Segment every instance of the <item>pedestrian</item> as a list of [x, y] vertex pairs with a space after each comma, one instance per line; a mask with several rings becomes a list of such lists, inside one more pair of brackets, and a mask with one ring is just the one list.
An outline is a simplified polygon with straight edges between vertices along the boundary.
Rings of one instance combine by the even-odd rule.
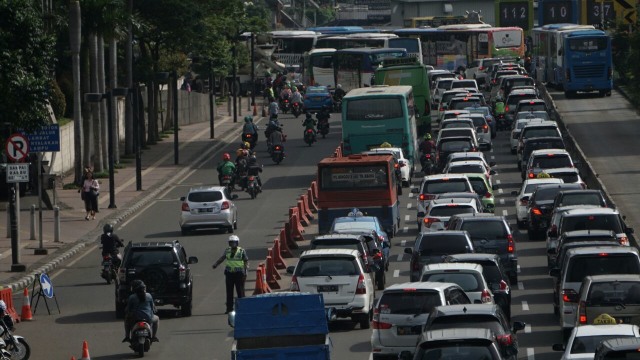
[[225, 249], [223, 255], [212, 265], [213, 269], [216, 269], [218, 265], [225, 261], [225, 270], [224, 270], [226, 285], [226, 308], [225, 315], [234, 310], [233, 309], [234, 303], [233, 292], [235, 287], [238, 299], [244, 297], [244, 286], [246, 279], [248, 264], [248, 258], [244, 249], [238, 246], [240, 241], [239, 237], [235, 235], [231, 235], [228, 240], [229, 247]]
[[91, 169], [87, 169], [84, 178], [81, 190], [82, 192], [82, 197], [84, 201], [86, 213], [85, 220], [95, 220], [95, 215], [98, 210], [98, 200], [99, 190], [100, 186], [98, 181], [93, 177], [93, 173]]

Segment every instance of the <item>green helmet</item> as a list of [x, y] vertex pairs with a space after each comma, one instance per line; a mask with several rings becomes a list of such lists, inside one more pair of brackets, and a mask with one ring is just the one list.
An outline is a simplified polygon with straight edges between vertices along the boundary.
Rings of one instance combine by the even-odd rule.
[[432, 138], [430, 133], [428, 133], [424, 135], [424, 139], [429, 140], [433, 139]]
[[253, 121], [252, 117], [250, 116], [245, 116], [244, 121], [248, 123]]

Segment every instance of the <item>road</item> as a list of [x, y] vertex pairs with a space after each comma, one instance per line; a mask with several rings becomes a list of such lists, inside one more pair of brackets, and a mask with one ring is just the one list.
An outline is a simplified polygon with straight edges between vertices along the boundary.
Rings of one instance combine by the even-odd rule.
[[[118, 232], [125, 240], [144, 241], [181, 239], [190, 255], [198, 255], [200, 262], [193, 266], [195, 281], [193, 317], [180, 319], [174, 311], [162, 310], [159, 334], [160, 343], [154, 344], [147, 356], [151, 359], [189, 358], [227, 359], [233, 335], [224, 315], [224, 283], [222, 271], [212, 271], [211, 264], [223, 251], [228, 235], [212, 231], [181, 237], [177, 222], [180, 200], [190, 186], [215, 182], [214, 164], [218, 156], [202, 164], [198, 164], [165, 193], [118, 228]], [[114, 359], [131, 358], [134, 354], [120, 341], [123, 335], [122, 323], [114, 318], [114, 288], [105, 284], [99, 276], [99, 251], [93, 248], [52, 275], [62, 314], [44, 315], [47, 309], [40, 303], [34, 322], [20, 324], [18, 333], [27, 337], [32, 346], [33, 359], [61, 359], [80, 354], [83, 339], [89, 342], [92, 359]], [[519, 334], [520, 359], [537, 360], [558, 359], [561, 355], [551, 349], [551, 345], [562, 340], [557, 318], [553, 315], [551, 281], [547, 273], [544, 241], [529, 241], [525, 232], [516, 228], [514, 201], [511, 191], [519, 189], [521, 181], [514, 159], [510, 153], [506, 132], [500, 132], [494, 142], [493, 151], [485, 153], [489, 161], [497, 161], [495, 182], [500, 188], [496, 193], [496, 213], [505, 215], [514, 229], [520, 266], [519, 283], [513, 284], [512, 319], [527, 322], [527, 328]], [[275, 166], [266, 156], [263, 138], [258, 148], [260, 161], [265, 165], [263, 179], [265, 191], [255, 200], [250, 200], [247, 194], [241, 194], [237, 202], [240, 213], [238, 231], [242, 246], [246, 248], [253, 265], [265, 258], [266, 249], [285, 221], [287, 210], [314, 178], [316, 163], [338, 146], [340, 130], [337, 114], [332, 117], [330, 135], [309, 148], [302, 143], [300, 121], [289, 115], [283, 119], [289, 139], [286, 145], [288, 156], [281, 165]], [[632, 223], [640, 214], [635, 212], [636, 190], [625, 185], [638, 182], [628, 182], [618, 175], [636, 176], [638, 164], [631, 164], [630, 158], [635, 151], [632, 135], [638, 134], [633, 112], [626, 107], [615, 91], [611, 98], [584, 98], [567, 101], [558, 93], [552, 93], [562, 114], [616, 201]], [[387, 285], [408, 281], [408, 256], [403, 254], [403, 248], [411, 246], [417, 233], [415, 201], [406, 190], [401, 199], [401, 231], [393, 240]], [[361, 330], [345, 320], [331, 325], [335, 359], [370, 359], [370, 330]], [[286, 287], [289, 278], [285, 275], [280, 283]], [[313, 227], [309, 227], [306, 237], [313, 237]], [[616, 122], [616, 127], [607, 126], [606, 120]], [[226, 139], [235, 145], [238, 138]], [[414, 187], [420, 179], [414, 179]]]

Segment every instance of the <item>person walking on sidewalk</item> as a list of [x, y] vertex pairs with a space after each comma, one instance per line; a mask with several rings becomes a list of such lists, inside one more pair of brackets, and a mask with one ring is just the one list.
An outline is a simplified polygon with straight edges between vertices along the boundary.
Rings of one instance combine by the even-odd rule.
[[243, 298], [245, 295], [244, 286], [246, 279], [248, 264], [248, 258], [244, 249], [238, 246], [240, 241], [239, 237], [235, 235], [231, 235], [228, 240], [229, 247], [225, 249], [223, 254], [213, 265], [213, 270], [225, 260], [225, 270], [224, 270], [226, 286], [226, 309], [225, 314], [227, 314], [233, 310], [234, 302], [233, 292], [235, 287], [238, 298]]
[[93, 172], [89, 169], [85, 174], [81, 190], [82, 192], [82, 197], [84, 201], [86, 213], [85, 220], [95, 219], [95, 215], [98, 210], [98, 194], [100, 186], [98, 181], [93, 177]]

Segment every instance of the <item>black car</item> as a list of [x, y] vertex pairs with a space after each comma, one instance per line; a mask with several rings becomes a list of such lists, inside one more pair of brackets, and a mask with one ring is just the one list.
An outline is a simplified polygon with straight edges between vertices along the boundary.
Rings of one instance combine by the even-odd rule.
[[441, 331], [432, 331], [423, 333], [415, 350], [415, 356], [408, 351], [404, 351], [400, 353], [399, 359], [404, 360], [421, 360], [444, 359], [462, 359], [502, 360], [503, 359], [498, 341], [491, 330], [472, 328], [463, 328], [445, 329]]
[[528, 163], [530, 155], [534, 150], [547, 149], [565, 149], [565, 143], [561, 137], [543, 136], [545, 137], [534, 137], [523, 140], [521, 161], [517, 163], [519, 170], [523, 171], [523, 167]]
[[476, 214], [461, 214], [452, 216], [448, 224], [447, 230], [460, 230], [467, 231], [473, 243], [475, 252], [480, 253], [497, 254], [500, 258], [502, 265], [506, 270], [509, 275], [510, 283], [517, 284], [518, 279], [517, 270], [518, 259], [516, 253], [516, 248], [515, 241], [510, 227], [504, 216], [490, 214], [478, 213]]
[[449, 155], [455, 152], [474, 152], [479, 151], [475, 144], [477, 140], [471, 139], [468, 137], [450, 137], [448, 138], [441, 139], [437, 146], [436, 151], [436, 161], [439, 172], [443, 169], [446, 164]]
[[404, 252], [411, 255], [410, 264], [410, 277], [411, 281], [420, 281], [420, 274], [424, 265], [436, 263], [442, 263], [447, 255], [473, 252], [473, 245], [469, 234], [465, 231], [451, 231], [446, 230], [434, 232], [418, 234], [413, 248], [405, 248]]
[[582, 185], [575, 183], [566, 184], [562, 183], [560, 184], [547, 184], [538, 186], [529, 199], [527, 215], [527, 230], [530, 241], [541, 236], [544, 240], [544, 235], [550, 223], [554, 200], [558, 192], [566, 190], [575, 190], [582, 189]]
[[425, 332], [448, 329], [463, 328], [488, 329], [493, 332], [497, 340], [502, 356], [507, 359], [517, 359], [518, 351], [518, 342], [516, 332], [525, 328], [525, 322], [515, 321], [512, 325], [502, 310], [501, 307], [495, 304], [467, 304], [465, 305], [459, 305], [437, 306], [430, 313], [427, 321], [424, 327]]
[[148, 291], [152, 296], [157, 306], [172, 305], [179, 308], [182, 316], [191, 316], [192, 312], [193, 288], [193, 278], [189, 265], [197, 263], [199, 259], [194, 256], [188, 257], [184, 248], [178, 240], [163, 242], [154, 242], [128, 243], [124, 251], [122, 264], [119, 270], [119, 280], [116, 284], [116, 317], [121, 318], [125, 315], [124, 311], [128, 298], [132, 293], [131, 285], [133, 281], [138, 279], [144, 281]]
[[607, 207], [607, 203], [601, 190], [595, 189], [582, 189], [578, 190], [572, 190], [560, 191], [555, 198], [552, 206], [554, 209], [558, 207], [581, 205], [592, 205], [596, 206]]
[[497, 254], [475, 253], [470, 254], [456, 254], [447, 256], [444, 261], [448, 263], [456, 262], [473, 263], [483, 266], [483, 275], [488, 284], [493, 295], [495, 303], [499, 305], [507, 317], [511, 319], [511, 288], [512, 284], [509, 279], [508, 275], [501, 263], [500, 258]]
[[569, 249], [580, 247], [593, 246], [622, 246], [617, 239], [616, 234], [611, 231], [603, 230], [579, 230], [566, 232], [560, 236], [558, 244], [555, 248], [550, 248], [547, 250], [548, 266], [549, 270], [556, 268], [560, 268], [564, 259], [564, 256]]

